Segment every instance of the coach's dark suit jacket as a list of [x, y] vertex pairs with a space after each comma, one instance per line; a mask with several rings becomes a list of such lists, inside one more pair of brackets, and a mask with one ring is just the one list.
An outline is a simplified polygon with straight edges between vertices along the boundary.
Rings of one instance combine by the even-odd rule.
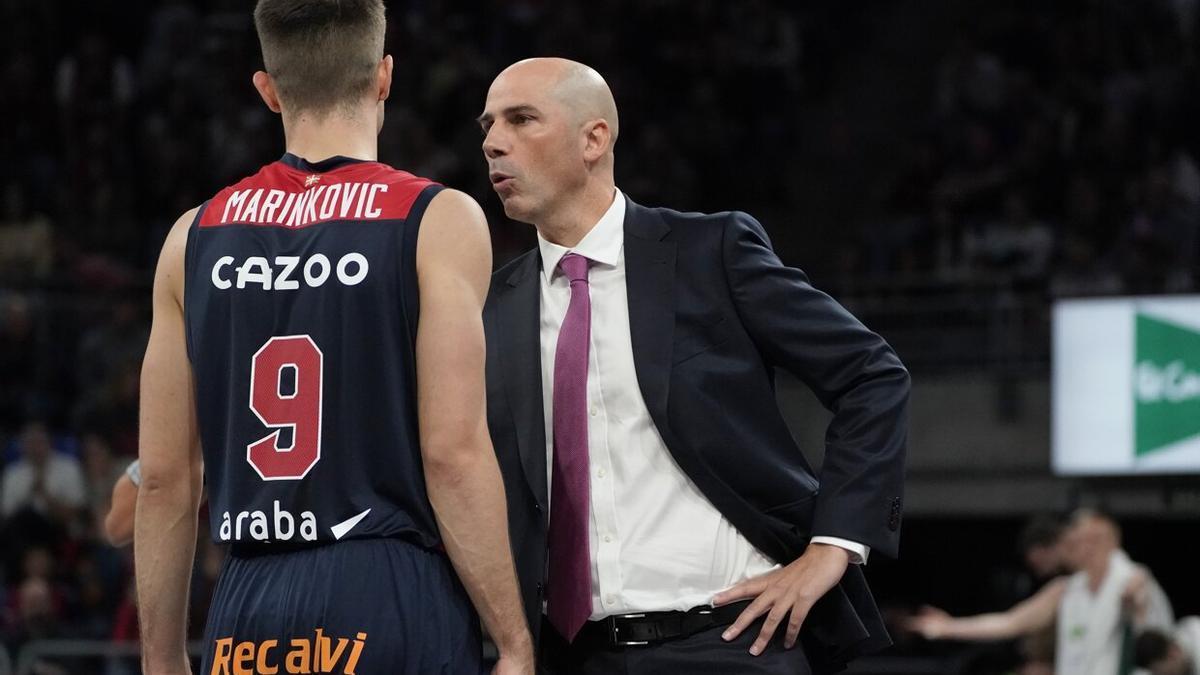
[[[759, 550], [783, 565], [799, 557], [812, 533], [868, 544], [874, 554], [897, 554], [907, 426], [909, 375], [891, 348], [830, 298], [811, 287], [802, 271], [782, 266], [761, 226], [746, 213], [695, 214], [643, 207], [627, 199], [624, 248], [632, 345], [638, 385], [658, 431], [677, 463], [715, 507]], [[547, 549], [548, 492], [540, 351], [540, 256], [536, 247], [495, 273], [486, 307], [488, 422], [506, 486], [513, 549], [525, 606], [536, 641], [540, 627]], [[811, 612], [802, 634], [807, 655], [816, 667], [833, 666], [891, 643], [859, 567], [851, 565], [842, 580]], [[819, 483], [785, 424], [775, 398], [774, 368], [795, 373], [835, 415], [826, 435], [826, 454]]]

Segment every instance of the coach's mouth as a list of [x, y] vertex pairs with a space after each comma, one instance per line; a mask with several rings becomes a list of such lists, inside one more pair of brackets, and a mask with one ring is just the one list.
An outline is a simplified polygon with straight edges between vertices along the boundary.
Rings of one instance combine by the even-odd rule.
[[514, 176], [499, 172], [491, 172], [489, 176], [494, 189], [498, 192], [509, 187], [514, 179]]

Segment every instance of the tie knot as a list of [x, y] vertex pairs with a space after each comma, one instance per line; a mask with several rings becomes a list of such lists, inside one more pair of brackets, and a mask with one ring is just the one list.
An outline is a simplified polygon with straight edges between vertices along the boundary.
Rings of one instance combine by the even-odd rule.
[[567, 276], [570, 282], [581, 281], [587, 282], [589, 259], [578, 254], [572, 253], [568, 253], [560, 259], [559, 267], [563, 274]]

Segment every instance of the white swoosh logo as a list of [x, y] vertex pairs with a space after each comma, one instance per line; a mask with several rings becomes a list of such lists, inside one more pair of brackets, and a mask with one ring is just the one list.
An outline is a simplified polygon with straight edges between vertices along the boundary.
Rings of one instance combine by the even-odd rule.
[[339, 540], [350, 530], [355, 526], [364, 518], [368, 515], [371, 510], [369, 507], [368, 509], [348, 519], [334, 525], [330, 528], [335, 538]]

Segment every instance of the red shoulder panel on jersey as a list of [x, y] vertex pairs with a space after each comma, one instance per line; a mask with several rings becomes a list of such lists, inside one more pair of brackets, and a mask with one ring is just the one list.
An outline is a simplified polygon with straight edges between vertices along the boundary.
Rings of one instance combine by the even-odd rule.
[[434, 182], [377, 162], [355, 162], [324, 173], [308, 173], [278, 161], [262, 168], [258, 173], [220, 191], [210, 202], [199, 222], [199, 227], [212, 227], [237, 224], [280, 227], [297, 229], [332, 221], [361, 220], [390, 220], [406, 218], [419, 193]]

